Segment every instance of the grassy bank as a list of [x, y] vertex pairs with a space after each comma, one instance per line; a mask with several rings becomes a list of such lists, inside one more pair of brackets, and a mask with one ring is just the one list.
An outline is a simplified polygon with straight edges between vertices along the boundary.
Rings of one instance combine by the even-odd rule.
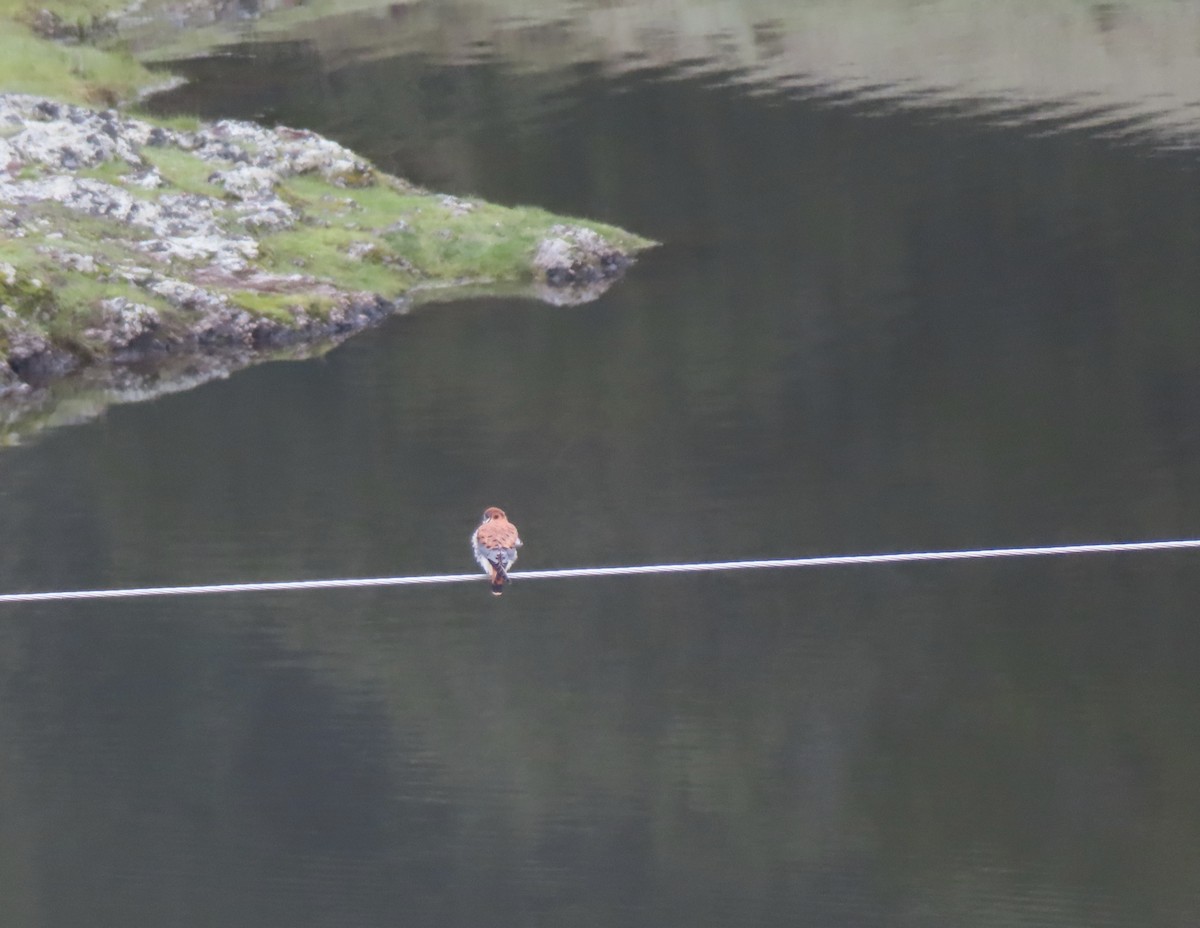
[[86, 43], [68, 44], [41, 37], [35, 33], [34, 26], [40, 10], [47, 8], [57, 15], [66, 30], [77, 30], [87, 35], [101, 20], [125, 6], [118, 0], [62, 0], [46, 7], [21, 0], [0, 0], [0, 90], [29, 93], [82, 104], [109, 105], [132, 98], [140, 92], [162, 81], [162, 76], [152, 73], [119, 48], [102, 49]]

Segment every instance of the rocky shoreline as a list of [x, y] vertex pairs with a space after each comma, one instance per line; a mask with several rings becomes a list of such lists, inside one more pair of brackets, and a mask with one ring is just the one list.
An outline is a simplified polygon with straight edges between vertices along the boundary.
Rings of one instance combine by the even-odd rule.
[[185, 366], [219, 375], [261, 359], [324, 349], [428, 294], [484, 287], [506, 290], [516, 286], [557, 304], [591, 300], [623, 273], [637, 251], [652, 244], [615, 228], [565, 221], [538, 210], [513, 210], [469, 199], [433, 194], [384, 173], [343, 146], [311, 132], [226, 120], [183, 128], [27, 95], [0, 94], [0, 360], [0, 397], [33, 396], [64, 377], [87, 371], [89, 381], [127, 382], [139, 369], [161, 384], [163, 369]]

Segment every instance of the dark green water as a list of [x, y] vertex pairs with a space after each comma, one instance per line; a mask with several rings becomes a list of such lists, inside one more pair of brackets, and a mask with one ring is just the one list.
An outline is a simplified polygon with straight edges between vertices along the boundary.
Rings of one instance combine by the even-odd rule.
[[[652, 69], [614, 78], [587, 64], [524, 75], [496, 60], [455, 67], [417, 54], [323, 69], [305, 45], [281, 43], [190, 66], [200, 82], [161, 101], [162, 108], [270, 118], [323, 131], [428, 186], [606, 219], [665, 242], [597, 303], [564, 310], [516, 300], [427, 307], [349, 342], [322, 361], [265, 365], [193, 391], [127, 407], [0, 454], [3, 588], [48, 589], [455, 572], [472, 568], [466, 539], [485, 505], [503, 505], [525, 537], [521, 568], [1200, 536], [1200, 178], [1194, 154], [1019, 127], [991, 128], [968, 116], [797, 96], [751, 97], [718, 79]], [[2, 607], [0, 639], [0, 922], [15, 926], [893, 926], [1186, 926], [1200, 921], [1200, 561], [1194, 553], [517, 584], [499, 601], [474, 587], [229, 596], [210, 599]]]

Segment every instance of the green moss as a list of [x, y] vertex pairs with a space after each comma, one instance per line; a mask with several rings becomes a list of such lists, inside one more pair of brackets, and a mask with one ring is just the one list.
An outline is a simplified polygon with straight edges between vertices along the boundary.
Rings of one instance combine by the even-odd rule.
[[[26, 239], [6, 236], [0, 236], [0, 262], [13, 265], [18, 272], [26, 272], [31, 262], [34, 253]], [[3, 285], [3, 278], [0, 276], [0, 285]]]
[[[122, 161], [109, 160], [92, 167], [83, 169], [77, 172], [79, 176], [91, 178], [110, 184], [118, 184], [130, 174], [134, 167]], [[135, 192], [139, 189], [134, 187], [130, 192]]]
[[158, 170], [165, 180], [182, 191], [220, 198], [225, 197], [225, 190], [207, 181], [215, 169], [214, 165], [188, 152], [172, 147], [152, 147], [148, 146], [142, 149], [142, 156]]
[[[125, 223], [116, 228], [111, 220], [85, 214], [54, 203], [43, 203], [27, 210], [27, 225], [31, 230], [24, 238], [0, 240], [0, 254], [6, 253], [13, 256], [5, 259], [34, 273], [41, 273], [52, 280], [73, 274], [44, 250], [49, 249], [91, 256], [99, 265], [114, 264], [124, 261], [140, 264], [146, 263], [146, 256], [133, 248], [131, 243], [148, 238], [147, 230]], [[38, 234], [33, 223], [38, 220], [43, 221], [54, 232]]]
[[[565, 221], [541, 209], [526, 207], [506, 207], [476, 202], [468, 212], [444, 203], [441, 197], [412, 198], [403, 215], [405, 228], [384, 234], [384, 239], [396, 253], [417, 267], [428, 276], [438, 278], [481, 277], [499, 281], [523, 281], [532, 277], [531, 260], [538, 244], [555, 224]], [[615, 244], [643, 248], [649, 243], [613, 228], [580, 223], [594, 228]]]
[[[531, 279], [530, 262], [538, 243], [554, 224], [569, 221], [540, 209], [529, 207], [505, 207], [474, 200], [445, 197], [407, 188], [403, 183], [383, 183], [367, 189], [339, 189], [312, 175], [287, 179], [279, 192], [308, 218], [310, 225], [273, 236], [265, 240], [280, 272], [301, 265], [304, 271], [388, 294], [417, 281], [484, 280], [498, 282], [519, 282]], [[653, 244], [609, 225], [583, 222], [620, 247], [637, 250]], [[347, 258], [346, 250], [356, 242], [370, 243], [374, 249], [362, 259]]]
[[403, 195], [384, 185], [358, 189], [337, 187], [314, 174], [292, 176], [284, 180], [278, 190], [280, 196], [315, 221], [339, 221], [365, 227], [387, 222], [401, 204]]
[[377, 181], [377, 175], [373, 168], [356, 165], [335, 174], [331, 179], [339, 188], [360, 189], [374, 187]]
[[19, 268], [14, 278], [10, 281], [0, 276], [0, 302], [14, 310], [17, 316], [24, 320], [41, 324], [54, 317], [58, 310], [58, 302], [54, 293], [43, 279], [30, 274]]
[[0, 0], [0, 90], [43, 95], [66, 101], [101, 106], [113, 106], [132, 99], [149, 88], [163, 83], [164, 75], [150, 71], [134, 58], [128, 50], [117, 45], [103, 49], [89, 44], [65, 44], [36, 36], [31, 27], [39, 11], [46, 8], [57, 15], [65, 27], [72, 28], [86, 38], [105, 17], [128, 8], [127, 0], [55, 0], [47, 4], [29, 0]]
[[116, 297], [124, 297], [128, 300], [150, 306], [167, 315], [172, 315], [176, 311], [160, 298], [132, 284], [122, 280], [110, 281], [101, 281], [79, 274], [75, 274], [54, 289], [61, 304], [79, 308], [81, 319], [94, 317], [93, 311], [100, 300]]
[[367, 257], [352, 257], [348, 250], [352, 246], [366, 241], [372, 243], [370, 237], [350, 230], [310, 225], [301, 225], [294, 228], [265, 236], [261, 241], [264, 266], [279, 274], [301, 273], [329, 281], [346, 290], [367, 290], [391, 297], [398, 295], [414, 282], [414, 276], [405, 270], [387, 266], [382, 259], [374, 255]]
[[295, 319], [294, 309], [302, 309], [311, 316], [320, 318], [325, 316], [333, 304], [333, 300], [327, 297], [289, 293], [270, 293], [243, 290], [231, 292], [230, 296], [239, 307], [253, 314], [271, 319], [284, 324], [292, 324]]
[[44, 281], [19, 270], [10, 281], [7, 275], [0, 275], [0, 303], [13, 312], [15, 318], [7, 313], [0, 315], [0, 355], [7, 356], [11, 340], [19, 333], [25, 334], [34, 333], [45, 335], [48, 322], [57, 316], [58, 304], [54, 294]]
[[536, 233], [529, 230], [534, 226], [541, 228], [548, 224], [536, 222], [536, 217], [528, 215], [521, 216], [498, 208], [477, 208], [470, 213], [456, 216], [435, 201], [419, 206], [408, 215], [406, 230], [389, 234], [388, 239], [399, 252], [433, 276], [460, 275], [468, 264], [476, 266], [486, 276], [512, 276], [503, 270], [521, 258], [522, 253], [532, 250]]

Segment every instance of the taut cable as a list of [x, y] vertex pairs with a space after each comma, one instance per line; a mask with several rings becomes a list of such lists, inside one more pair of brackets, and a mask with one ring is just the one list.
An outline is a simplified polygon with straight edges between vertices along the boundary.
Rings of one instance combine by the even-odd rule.
[[[733, 561], [637, 566], [557, 569], [511, 572], [513, 579], [524, 581], [647, 574], [704, 573], [743, 570], [802, 568], [1037, 557], [1200, 549], [1200, 539], [1137, 542], [1125, 542], [922, 552], [819, 556], [786, 559]], [[481, 573], [375, 578], [360, 578], [119, 589], [0, 594], [0, 603], [159, 597], [230, 593], [273, 592], [308, 590], [444, 584], [475, 582], [488, 579]]]

